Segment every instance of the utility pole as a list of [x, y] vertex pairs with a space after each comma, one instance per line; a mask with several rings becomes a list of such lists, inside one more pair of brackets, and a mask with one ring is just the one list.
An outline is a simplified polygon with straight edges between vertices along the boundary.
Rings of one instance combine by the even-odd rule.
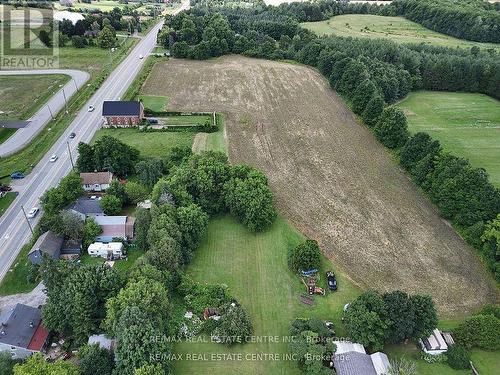
[[67, 105], [67, 101], [64, 89], [63, 87], [62, 91], [65, 103], [65, 111], [67, 115], [68, 112]]
[[33, 235], [34, 232], [30, 222], [27, 216], [23, 205], [21, 205], [21, 208], [25, 218], [27, 222], [32, 235]]
[[72, 157], [72, 156], [69, 143], [67, 140], [66, 144], [67, 142], [67, 146], [70, 159], [73, 171], [75, 169], [74, 164]]
[[49, 105], [47, 103], [47, 107], [48, 109], [52, 120], [54, 120], [54, 117]]
[[79, 89], [75, 79], [72, 77], [72, 81], [74, 82], [76, 89], [76, 91], [77, 93]]

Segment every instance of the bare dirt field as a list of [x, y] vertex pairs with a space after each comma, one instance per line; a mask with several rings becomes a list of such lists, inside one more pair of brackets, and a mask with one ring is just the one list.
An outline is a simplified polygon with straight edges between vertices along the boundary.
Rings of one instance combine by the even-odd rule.
[[470, 248], [438, 214], [436, 210], [417, 189], [368, 130], [357, 123], [353, 115], [318, 72], [304, 66], [233, 56], [207, 61], [172, 60], [156, 64], [143, 89], [145, 94], [164, 95], [170, 97], [169, 110], [216, 111], [225, 113], [229, 153], [232, 162], [250, 164], [264, 171], [269, 178], [280, 212], [305, 234], [319, 241], [328, 257], [362, 287], [384, 291], [398, 289], [432, 295], [443, 318], [460, 317], [477, 309], [484, 303], [499, 300], [499, 294], [488, 273]]

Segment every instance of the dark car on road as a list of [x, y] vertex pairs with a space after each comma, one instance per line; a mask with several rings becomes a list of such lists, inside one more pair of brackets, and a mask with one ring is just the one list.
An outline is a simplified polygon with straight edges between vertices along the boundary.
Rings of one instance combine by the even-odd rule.
[[20, 179], [24, 178], [24, 175], [20, 172], [15, 172], [10, 175], [11, 179]]
[[70, 132], [69, 138], [73, 139], [74, 137], [75, 139], [76, 133], [72, 132], [71, 134]]
[[327, 270], [326, 275], [328, 286], [328, 288], [332, 291], [336, 291], [337, 289], [337, 281], [335, 275], [332, 271], [328, 271]]

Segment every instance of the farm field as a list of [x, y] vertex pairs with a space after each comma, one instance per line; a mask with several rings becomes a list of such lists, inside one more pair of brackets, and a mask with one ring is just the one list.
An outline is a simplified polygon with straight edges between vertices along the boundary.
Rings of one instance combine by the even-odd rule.
[[373, 288], [383, 291], [396, 289], [431, 294], [435, 300], [442, 318], [458, 318], [474, 311], [488, 301], [498, 301], [498, 293], [486, 269], [477, 258], [473, 251], [438, 215], [437, 211], [417, 189], [368, 130], [356, 122], [353, 115], [317, 71], [304, 66], [232, 56], [206, 61], [171, 60], [157, 63], [143, 86], [142, 95], [169, 95], [169, 109], [188, 111], [217, 111], [225, 115], [229, 157], [233, 163], [247, 163], [260, 169], [268, 176], [280, 212], [301, 232], [317, 240], [330, 260], [363, 288]]
[[500, 49], [500, 45], [491, 43], [486, 43], [476, 42], [459, 39], [433, 31], [402, 17], [391, 17], [385, 16], [356, 14], [354, 15], [344, 15], [336, 16], [326, 21], [310, 22], [301, 23], [302, 26], [314, 32], [318, 35], [335, 35], [347, 37], [382, 38], [386, 38], [401, 43], [422, 43], [442, 46], [447, 47], [459, 47], [468, 48], [475, 46], [486, 49], [489, 48]]
[[104, 0], [102, 1], [91, 1], [91, 4], [80, 2], [74, 2], [73, 6], [71, 7], [64, 6], [60, 4], [55, 4], [55, 9], [66, 9], [70, 8], [74, 10], [79, 10], [96, 9], [100, 10], [104, 12], [108, 12], [112, 10], [112, 9], [116, 7], [122, 9], [128, 4], [121, 3], [117, 1]]
[[473, 166], [485, 168], [489, 175], [491, 180], [496, 186], [500, 187], [500, 101], [481, 94], [421, 91], [409, 94], [407, 98], [397, 104], [406, 114], [410, 131], [414, 133], [422, 131], [427, 133], [439, 141], [445, 149], [458, 156], [464, 157], [470, 160]]
[[[268, 353], [277, 353], [284, 354], [288, 352], [288, 343], [284, 342], [283, 336], [287, 336], [290, 322], [297, 317], [316, 317], [333, 321], [337, 329], [337, 334], [343, 335], [340, 323], [340, 315], [344, 304], [353, 300], [361, 291], [338, 272], [339, 290], [335, 293], [328, 293], [325, 297], [315, 296], [315, 306], [309, 307], [298, 300], [299, 295], [305, 292], [305, 288], [300, 279], [288, 270], [286, 257], [288, 248], [298, 244], [303, 238], [283, 218], [279, 218], [269, 230], [263, 233], [251, 233], [243, 226], [230, 217], [226, 216], [211, 220], [206, 237], [187, 271], [192, 278], [203, 283], [223, 283], [228, 285], [231, 294], [245, 307], [252, 321], [255, 336], [279, 336], [278, 342], [256, 342], [228, 347], [224, 345], [208, 342], [185, 342], [177, 344], [173, 350], [178, 354], [203, 353], [209, 355], [226, 353], [230, 354], [243, 353], [244, 359], [247, 354]], [[290, 361], [254, 361], [245, 359], [241, 361], [192, 361], [186, 360], [174, 362], [174, 374], [214, 373], [235, 374], [300, 374], [295, 364]], [[329, 263], [325, 258], [322, 271], [327, 269]], [[321, 283], [325, 283], [324, 272], [321, 272]]]

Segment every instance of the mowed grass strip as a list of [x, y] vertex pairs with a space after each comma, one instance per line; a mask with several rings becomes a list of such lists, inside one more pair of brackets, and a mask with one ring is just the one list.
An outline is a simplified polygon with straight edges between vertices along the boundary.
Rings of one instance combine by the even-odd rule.
[[135, 128], [121, 129], [115, 129], [107, 128], [98, 130], [93, 139], [93, 141], [105, 135], [114, 137], [129, 145], [138, 149], [142, 157], [157, 157], [162, 158], [166, 156], [173, 147], [191, 147], [196, 133], [190, 132], [170, 132], [166, 131], [158, 132], [142, 132]]
[[[183, 359], [174, 363], [174, 373], [181, 374], [206, 373], [233, 374], [299, 374], [294, 362], [283, 360], [253, 360], [252, 355], [262, 353], [275, 353], [282, 355], [289, 352], [286, 339], [291, 321], [298, 317], [316, 317], [334, 322], [339, 334], [343, 334], [340, 322], [340, 316], [344, 304], [352, 301], [361, 291], [338, 272], [339, 292], [314, 297], [315, 303], [312, 308], [299, 302], [299, 295], [306, 292], [305, 287], [298, 276], [289, 271], [287, 265], [287, 250], [301, 242], [304, 238], [290, 226], [281, 216], [270, 229], [263, 233], [252, 233], [231, 217], [225, 216], [211, 220], [206, 238], [198, 249], [194, 260], [188, 267], [187, 273], [196, 280], [203, 283], [220, 283], [228, 285], [230, 292], [247, 310], [254, 326], [254, 334], [256, 338], [279, 336], [275, 342], [251, 342], [230, 347], [210, 342], [185, 342], [175, 345], [174, 352], [183, 355]], [[211, 356], [225, 353], [234, 355], [242, 354], [242, 361], [221, 361]], [[320, 286], [326, 287], [324, 271], [333, 268], [325, 258], [320, 275]], [[208, 361], [187, 360], [187, 354], [204, 353]]]
[[462, 157], [469, 159], [473, 166], [486, 169], [493, 184], [500, 188], [500, 101], [482, 94], [420, 91], [409, 94], [407, 98], [396, 105], [406, 113], [410, 131], [414, 133], [419, 132], [426, 132], [441, 143], [445, 150]]
[[491, 48], [500, 50], [500, 45], [491, 43], [482, 43], [458, 39], [450, 36], [433, 31], [402, 17], [395, 17], [372, 15], [352, 14], [354, 15], [342, 15], [336, 16], [324, 21], [300, 23], [302, 26], [312, 31], [318, 35], [334, 35], [348, 37], [379, 38], [383, 38], [390, 39], [399, 43], [421, 43], [447, 47], [457, 47], [468, 48], [475, 46], [485, 49]]

